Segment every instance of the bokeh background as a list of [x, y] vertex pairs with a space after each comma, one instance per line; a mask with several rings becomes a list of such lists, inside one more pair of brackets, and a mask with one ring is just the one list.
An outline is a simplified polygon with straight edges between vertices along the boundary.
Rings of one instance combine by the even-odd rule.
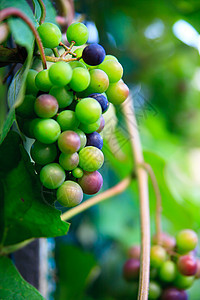
[[[146, 0], [105, 0], [101, 1], [89, 0], [75, 1], [76, 19], [81, 19], [88, 26], [90, 33], [90, 42], [99, 42], [106, 50], [107, 54], [115, 55], [124, 67], [124, 81], [129, 85], [134, 101], [134, 105], [146, 161], [150, 163], [156, 175], [162, 195], [163, 209], [162, 220], [163, 230], [175, 236], [178, 230], [185, 228], [192, 228], [199, 233], [200, 217], [200, 97], [200, 72], [199, 61], [200, 39], [200, 1], [166, 0], [168, 1]], [[55, 299], [82, 299], [86, 300], [99, 299], [103, 300], [126, 299], [137, 299], [136, 286], [125, 283], [122, 278], [122, 266], [127, 257], [127, 250], [131, 245], [140, 243], [139, 213], [137, 182], [133, 183], [127, 191], [92, 208], [71, 220], [71, 230], [67, 236], [56, 240], [56, 260], [58, 268], [58, 278]], [[131, 172], [133, 164], [131, 157], [130, 138], [127, 133], [125, 124], [120, 107], [109, 113], [107, 117], [107, 126], [104, 132], [105, 141], [103, 150], [107, 161], [101, 171], [104, 179], [103, 191], [111, 187]], [[155, 233], [155, 197], [150, 183], [150, 194], [151, 218], [151, 232]], [[199, 281], [189, 290], [191, 300], [199, 300]]]

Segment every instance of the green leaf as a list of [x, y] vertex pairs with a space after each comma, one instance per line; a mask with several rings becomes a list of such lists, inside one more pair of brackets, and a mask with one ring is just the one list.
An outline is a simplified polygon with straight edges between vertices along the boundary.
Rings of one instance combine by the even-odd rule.
[[32, 300], [40, 300], [44, 299], [40, 293], [31, 285], [24, 280], [19, 273], [9, 258], [5, 257], [0, 257], [0, 299], [4, 299], [27, 300], [27, 299]]
[[0, 224], [1, 228], [0, 232], [2, 233], [1, 240], [2, 246], [12, 245], [23, 241], [27, 239], [38, 237], [53, 237], [67, 234], [69, 224], [61, 221], [60, 216], [61, 212], [54, 207], [48, 204], [48, 194], [45, 193], [45, 197], [38, 177], [35, 173], [32, 164], [28, 155], [24, 149], [17, 133], [11, 131], [0, 147], [0, 155], [1, 159], [0, 164], [0, 185], [2, 192], [0, 196], [1, 212], [3, 216], [3, 220]]
[[0, 144], [2, 143], [9, 131], [15, 119], [15, 109], [12, 107], [7, 115], [7, 116], [3, 124], [2, 129], [0, 133]]
[[[45, 22], [50, 22], [56, 24], [57, 24], [56, 19], [56, 13], [55, 9], [52, 4], [50, 0], [43, 0], [46, 10], [46, 15]], [[41, 9], [38, 1], [36, 0], [34, 0], [35, 8], [35, 15], [38, 22], [39, 22], [41, 15]]]
[[92, 272], [96, 266], [96, 262], [94, 257], [92, 254], [82, 251], [78, 248], [74, 246], [68, 245], [61, 245], [58, 250], [58, 266], [59, 288], [59, 297], [56, 299], [74, 299], [79, 300], [83, 299], [85, 289], [92, 278]]

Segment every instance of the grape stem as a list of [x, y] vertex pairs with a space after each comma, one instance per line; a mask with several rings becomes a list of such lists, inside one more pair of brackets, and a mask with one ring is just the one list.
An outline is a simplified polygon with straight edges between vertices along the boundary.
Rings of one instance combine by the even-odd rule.
[[64, 221], [66, 221], [70, 219], [76, 215], [97, 204], [105, 200], [121, 193], [128, 187], [131, 182], [132, 176], [128, 176], [120, 182], [114, 186], [107, 190], [87, 200], [81, 204], [69, 210], [61, 215], [61, 219]]
[[41, 15], [39, 23], [40, 24], [44, 23], [46, 16], [46, 10], [43, 0], [38, 0], [41, 10]]
[[157, 244], [161, 244], [161, 236], [162, 228], [161, 219], [162, 205], [162, 201], [159, 186], [154, 172], [151, 166], [147, 163], [143, 163], [139, 165], [144, 168], [148, 173], [150, 177], [155, 193], [156, 199], [156, 215], [155, 219], [156, 227], [156, 238]]
[[75, 43], [73, 40], [72, 43], [71, 42], [70, 47], [68, 47], [64, 44], [61, 42], [58, 44], [61, 46], [65, 49], [65, 51], [61, 56], [61, 57], [65, 57], [68, 53], [69, 54], [75, 57], [77, 56], [77, 54], [72, 52], [73, 51], [71, 51], [73, 47], [75, 44]]
[[127, 100], [123, 103], [122, 107], [128, 130], [133, 153], [133, 158], [136, 164], [136, 174], [138, 181], [139, 190], [140, 206], [140, 216], [141, 238], [141, 255], [140, 259], [141, 265], [140, 269], [139, 284], [138, 300], [147, 300], [148, 298], [149, 275], [150, 263], [150, 220], [149, 205], [148, 182], [148, 176], [146, 171], [141, 165], [144, 161], [141, 143], [137, 126], [137, 123], [133, 106], [133, 101], [130, 95]]
[[[78, 57], [74, 58], [70, 58], [66, 59], [62, 57], [57, 57], [45, 56], [46, 61], [52, 62], [65, 61], [63, 62], [77, 61], [81, 59]], [[35, 55], [39, 58], [41, 58], [41, 56], [39, 55]]]
[[52, 50], [54, 54], [55, 57], [60, 57], [59, 54], [58, 49], [56, 48], [52, 48]]
[[44, 50], [42, 43], [42, 42], [37, 31], [32, 23], [26, 15], [16, 8], [12, 7], [10, 7], [5, 9], [0, 12], [0, 22], [1, 22], [11, 16], [15, 16], [21, 18], [29, 27], [33, 33], [36, 40], [36, 42], [38, 46], [42, 62], [44, 70], [45, 69], [47, 69], [46, 60]]

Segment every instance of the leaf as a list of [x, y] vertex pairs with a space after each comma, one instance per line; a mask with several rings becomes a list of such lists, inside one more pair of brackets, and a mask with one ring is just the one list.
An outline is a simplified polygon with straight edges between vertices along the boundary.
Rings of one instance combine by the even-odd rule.
[[17, 133], [11, 131], [0, 147], [0, 154], [1, 160], [5, 162], [0, 165], [0, 184], [2, 192], [0, 196], [1, 209], [3, 217], [3, 221], [0, 223], [2, 235], [3, 235], [1, 244], [5, 246], [15, 244], [31, 238], [40, 237], [53, 237], [67, 234], [69, 224], [61, 221], [60, 216], [61, 212], [48, 204], [48, 194], [44, 194], [38, 177], [35, 173], [29, 157], [27, 153], [24, 149]]
[[23, 279], [9, 258], [5, 257], [0, 257], [0, 299], [5, 299], [9, 300], [13, 299], [18, 300], [27, 300], [25, 299], [34, 300], [40, 299], [40, 300], [44, 299], [37, 290]]
[[[50, 22], [56, 24], [57, 24], [56, 19], [56, 12], [50, 0], [43, 0], [46, 10], [46, 15], [45, 22]], [[41, 9], [38, 1], [36, 0], [34, 0], [35, 8], [35, 15], [38, 22], [39, 22], [41, 14]]]
[[96, 263], [94, 256], [88, 253], [82, 251], [78, 248], [74, 246], [68, 245], [63, 245], [61, 244], [58, 250], [58, 265], [59, 287], [59, 297], [56, 299], [66, 299], [70, 300], [75, 299], [79, 300], [83, 299], [84, 291], [89, 281], [92, 270], [94, 270]]
[[3, 124], [2, 129], [0, 135], [0, 144], [2, 143], [9, 131], [15, 119], [15, 109], [12, 107], [7, 115], [7, 116]]

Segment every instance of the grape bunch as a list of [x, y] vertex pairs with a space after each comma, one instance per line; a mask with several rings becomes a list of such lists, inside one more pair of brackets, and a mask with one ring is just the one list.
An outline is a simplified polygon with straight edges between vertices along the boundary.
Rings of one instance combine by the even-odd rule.
[[[160, 243], [158, 246], [156, 236], [153, 237], [153, 245], [151, 246], [150, 259], [150, 272], [149, 295], [149, 299], [174, 300], [187, 300], [188, 296], [185, 290], [191, 287], [195, 279], [200, 278], [200, 259], [196, 257], [196, 248], [198, 241], [197, 234], [192, 230], [186, 229], [179, 232], [175, 238], [163, 232], [160, 237]], [[129, 258], [125, 263], [123, 267], [123, 277], [127, 282], [137, 281], [139, 277], [140, 265], [140, 246], [134, 246], [129, 249], [128, 254]]]
[[[35, 163], [35, 168], [40, 177], [42, 185], [48, 189], [57, 190], [57, 199], [63, 206], [70, 207], [78, 205], [83, 200], [83, 193], [90, 195], [97, 193], [101, 189], [103, 182], [102, 176], [98, 171], [104, 163], [104, 156], [101, 150], [103, 146], [103, 140], [100, 134], [104, 127], [105, 123], [103, 115], [109, 108], [109, 103], [120, 104], [125, 101], [129, 93], [129, 89], [122, 79], [123, 69], [117, 58], [111, 55], [106, 55], [104, 48], [98, 44], [83, 45], [88, 41], [88, 28], [83, 24], [78, 22], [70, 25], [67, 31], [67, 37], [70, 47], [65, 46], [61, 41], [61, 32], [57, 25], [50, 23], [43, 23], [37, 29], [44, 47], [54, 49], [61, 46], [68, 50], [65, 55], [61, 55], [50, 67], [39, 72], [33, 69], [29, 70], [26, 82], [26, 92], [23, 103], [16, 110], [16, 114], [19, 128], [27, 137], [35, 139], [30, 152], [32, 158]], [[73, 51], [73, 46], [80, 46]]]

